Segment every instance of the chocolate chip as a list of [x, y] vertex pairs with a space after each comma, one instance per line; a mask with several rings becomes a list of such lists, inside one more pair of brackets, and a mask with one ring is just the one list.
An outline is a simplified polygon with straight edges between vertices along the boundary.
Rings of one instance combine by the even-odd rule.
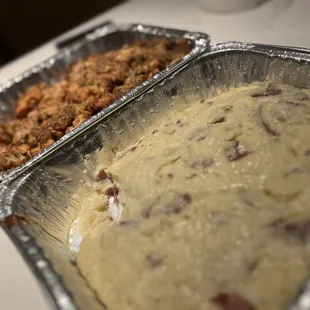
[[199, 135], [196, 139], [197, 142], [201, 141], [205, 139], [205, 135], [204, 134], [200, 134], [202, 135]]
[[179, 198], [175, 203], [175, 204], [169, 206], [161, 212], [167, 215], [173, 214], [177, 214], [181, 212], [187, 205], [191, 203], [192, 200], [189, 194], [185, 193], [183, 196], [179, 197]]
[[207, 159], [191, 161], [189, 164], [191, 168], [192, 168], [204, 169], [210, 167], [214, 164], [214, 160], [211, 158], [207, 158]]
[[196, 130], [195, 131], [189, 138], [190, 141], [194, 140], [195, 141], [201, 141], [205, 139], [206, 137], [206, 129], [204, 128], [200, 128]]
[[251, 261], [246, 264], [247, 270], [249, 273], [253, 273], [257, 268], [259, 264], [259, 259], [257, 258]]
[[282, 93], [282, 90], [277, 87], [276, 84], [272, 83], [271, 82], [265, 90], [256, 91], [250, 95], [255, 99], [259, 97], [272, 96], [274, 96]]
[[221, 307], [222, 310], [255, 310], [256, 308], [254, 305], [244, 298], [238, 294], [232, 293], [221, 293], [211, 299], [211, 301]]
[[123, 220], [125, 221], [120, 221], [118, 225], [124, 227], [138, 227], [140, 222], [137, 220]]
[[216, 224], [222, 224], [227, 223], [227, 217], [224, 213], [217, 211], [212, 210], [208, 215], [208, 218], [213, 222]]
[[111, 173], [107, 173], [107, 178], [113, 183], [114, 183], [113, 178]]
[[168, 173], [167, 175], [169, 179], [171, 179], [175, 176], [171, 173]]
[[110, 187], [106, 189], [104, 194], [109, 197], [113, 197], [117, 195], [119, 191], [117, 187], [115, 186], [111, 187]]
[[294, 106], [301, 106], [306, 107], [306, 104], [298, 102], [290, 101], [285, 101], [286, 104]]
[[158, 197], [154, 200], [156, 201], [154, 201], [149, 205], [143, 208], [141, 212], [141, 216], [143, 219], [147, 219], [150, 218], [151, 214], [153, 209], [160, 200], [161, 198], [161, 196]]
[[227, 158], [231, 161], [239, 160], [240, 159], [248, 155], [249, 153], [245, 148], [239, 141], [235, 140], [234, 143], [234, 144], [227, 152]]
[[290, 222], [280, 218], [274, 221], [267, 226], [272, 227], [282, 234], [293, 238], [298, 240], [303, 243], [307, 243], [310, 242], [310, 220], [298, 221]]
[[185, 193], [182, 198], [184, 202], [189, 203], [191, 202], [191, 198], [189, 194]]
[[226, 118], [224, 117], [220, 117], [216, 119], [211, 122], [211, 124], [215, 124], [222, 123], [226, 121]]
[[108, 177], [106, 172], [104, 172], [106, 171], [102, 169], [98, 172], [97, 177], [97, 179], [100, 180], [102, 180]]
[[147, 219], [152, 216], [162, 214], [166, 215], [177, 214], [181, 212], [187, 205], [191, 203], [192, 200], [189, 194], [185, 193], [186, 194], [180, 194], [169, 191], [159, 196], [150, 204], [142, 209], [141, 214], [142, 219]]
[[258, 108], [258, 114], [264, 127], [267, 132], [268, 133], [273, 136], [278, 136], [280, 135], [278, 131], [270, 127], [270, 126], [263, 116], [262, 112], [263, 106], [264, 105], [260, 105]]
[[293, 237], [298, 239], [303, 242], [305, 242], [310, 241], [310, 221], [306, 221], [302, 222], [288, 223], [284, 226], [285, 232]]
[[147, 255], [146, 258], [147, 263], [153, 268], [155, 268], [161, 266], [163, 263], [163, 259], [159, 254], [155, 253], [151, 253]]
[[225, 105], [227, 106], [224, 106], [224, 110], [225, 112], [229, 112], [233, 110], [233, 106], [229, 105]]
[[300, 98], [298, 99], [303, 100], [310, 100], [309, 96], [307, 94], [303, 93], [302, 93]]
[[285, 220], [281, 218], [277, 219], [268, 224], [267, 227], [273, 227], [278, 228], [282, 226], [283, 226], [283, 225], [285, 222]]

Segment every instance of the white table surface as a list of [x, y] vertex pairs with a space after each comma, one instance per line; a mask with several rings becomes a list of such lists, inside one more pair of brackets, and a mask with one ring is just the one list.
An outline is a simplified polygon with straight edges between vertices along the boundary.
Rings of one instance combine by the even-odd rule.
[[[211, 43], [215, 43], [234, 40], [281, 45], [289, 45], [310, 48], [310, 20], [309, 16], [310, 8], [310, 0], [295, 0], [291, 7], [280, 15], [275, 12], [272, 1], [255, 10], [231, 15], [224, 15], [209, 14], [202, 10], [194, 1], [186, 0], [160, 0], [156, 1], [146, 0], [134, 0], [118, 6], [94, 18], [62, 36], [67, 37], [76, 32], [101, 23], [109, 19], [119, 23], [138, 22], [169, 27], [205, 32], [211, 36]], [[0, 294], [1, 310], [47, 310], [48, 308], [41, 293], [40, 289], [35, 279], [16, 250], [2, 230], [0, 230], [0, 245], [1, 249], [0, 260]], [[56, 52], [55, 39], [1, 68], [0, 69], [0, 83], [19, 74], [30, 67], [51, 56]]]

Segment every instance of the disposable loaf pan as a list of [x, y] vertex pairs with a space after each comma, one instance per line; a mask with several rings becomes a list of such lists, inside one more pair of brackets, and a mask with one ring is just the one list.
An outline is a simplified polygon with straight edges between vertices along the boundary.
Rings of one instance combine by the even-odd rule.
[[119, 26], [112, 23], [107, 24], [95, 30], [84, 37], [62, 49], [54, 56], [32, 68], [26, 72], [6, 83], [0, 87], [0, 124], [14, 116], [16, 101], [23, 92], [30, 86], [43, 81], [50, 85], [54, 83], [62, 73], [66, 72], [71, 64], [77, 60], [86, 58], [91, 53], [103, 53], [113, 49], [120, 49], [124, 44], [131, 43], [138, 39], [165, 38], [182, 38], [186, 39], [190, 47], [190, 52], [179, 61], [163, 70], [152, 78], [137, 87], [105, 109], [98, 113], [90, 119], [76, 128], [33, 158], [29, 160], [19, 167], [0, 173], [0, 181], [14, 175], [14, 176], [31, 167], [70, 140], [79, 132], [86, 130], [91, 124], [95, 123], [105, 115], [124, 103], [131, 100], [146, 90], [172, 72], [173, 72], [193, 59], [209, 46], [209, 39], [208, 35], [201, 33], [178, 30], [138, 24], [121, 25]]
[[[215, 46], [164, 79], [142, 94], [129, 102], [124, 100], [118, 109], [105, 114], [74, 135], [69, 143], [59, 146], [58, 151], [43, 158], [39, 164], [11, 180], [2, 187], [0, 216], [3, 222], [3, 227], [37, 277], [50, 298], [51, 304], [55, 309], [105, 309], [106, 306], [100, 303], [70, 259], [67, 242], [68, 231], [78, 209], [79, 202], [71, 197], [77, 186], [94, 178], [94, 172], [98, 166], [97, 157], [92, 155], [96, 148], [108, 156], [114, 156], [115, 152], [126, 147], [134, 142], [144, 133], [149, 131], [160, 120], [169, 119], [173, 113], [184, 109], [190, 105], [213, 96], [218, 92], [227, 91], [232, 87], [240, 86], [257, 81], [270, 80], [305, 87], [310, 87], [310, 52], [284, 49], [278, 47], [241, 43], [226, 43]], [[301, 310], [309, 309], [300, 302], [301, 298], [309, 297], [310, 291], [306, 286], [297, 299], [293, 301], [290, 309]]]

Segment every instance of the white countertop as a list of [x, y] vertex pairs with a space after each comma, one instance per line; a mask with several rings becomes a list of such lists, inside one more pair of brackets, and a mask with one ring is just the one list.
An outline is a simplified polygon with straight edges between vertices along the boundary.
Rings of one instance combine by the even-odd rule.
[[[209, 33], [211, 37], [211, 43], [215, 43], [234, 40], [281, 45], [289, 45], [310, 48], [310, 20], [309, 16], [310, 8], [310, 0], [295, 0], [291, 7], [281, 14], [276, 13], [272, 1], [255, 10], [231, 15], [224, 15], [208, 14], [199, 7], [194, 1], [186, 0], [160, 0], [156, 1], [146, 0], [134, 0], [121, 5], [98, 16], [69, 32], [61, 37], [66, 37], [76, 32], [101, 23], [109, 19], [118, 23], [139, 22], [143, 23]], [[0, 290], [1, 310], [48, 310], [46, 306], [39, 287], [35, 279], [16, 250], [2, 230], [0, 230], [0, 245], [2, 249], [0, 259]], [[2, 82], [17, 75], [41, 61], [56, 53], [55, 39], [1, 68], [0, 73], [0, 81]]]

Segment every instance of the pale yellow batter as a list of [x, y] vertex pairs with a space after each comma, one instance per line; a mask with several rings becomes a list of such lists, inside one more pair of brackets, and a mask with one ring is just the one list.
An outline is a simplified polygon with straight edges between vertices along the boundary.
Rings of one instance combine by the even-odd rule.
[[[158, 128], [150, 128], [149, 134], [143, 137], [126, 152], [119, 154], [106, 170], [113, 176], [113, 182], [119, 188], [118, 198], [124, 209], [119, 223], [107, 226], [106, 221], [98, 222], [86, 233], [77, 257], [77, 265], [102, 302], [111, 310], [203, 310], [207, 309], [242, 310], [282, 310], [286, 308], [301, 283], [310, 272], [310, 114], [310, 91], [289, 86], [268, 83], [259, 85], [239, 88], [192, 106]], [[88, 210], [84, 204], [84, 217]]]

